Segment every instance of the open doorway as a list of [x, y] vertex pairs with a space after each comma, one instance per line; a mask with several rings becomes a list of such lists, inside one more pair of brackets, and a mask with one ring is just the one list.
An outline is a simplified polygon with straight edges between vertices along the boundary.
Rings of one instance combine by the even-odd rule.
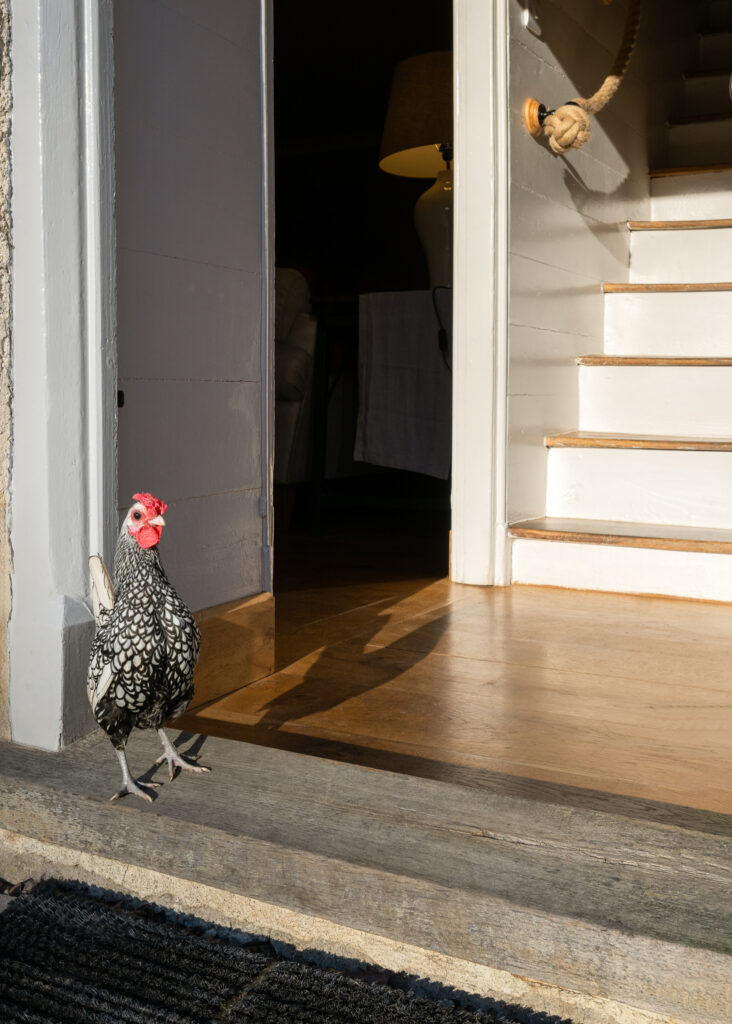
[[[306, 19], [297, 0], [274, 0], [275, 265], [275, 531], [274, 586], [280, 623], [287, 623], [307, 591], [314, 618], [319, 614], [312, 591], [327, 591], [342, 613], [371, 602], [387, 582], [416, 589], [449, 573], [451, 396], [451, 294], [448, 282], [435, 280], [415, 228], [413, 208], [432, 180], [383, 172], [379, 165], [395, 69], [406, 59], [425, 54], [449, 54], [452, 46], [452, 0], [357, 0], [347, 5], [321, 0], [309, 5]], [[451, 71], [444, 90], [451, 108]]]

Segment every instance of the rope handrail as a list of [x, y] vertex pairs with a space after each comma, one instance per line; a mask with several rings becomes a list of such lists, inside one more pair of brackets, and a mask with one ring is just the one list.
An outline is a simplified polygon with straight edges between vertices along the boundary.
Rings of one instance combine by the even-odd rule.
[[641, 17], [641, 0], [631, 0], [621, 45], [610, 72], [598, 90], [588, 98], [577, 97], [554, 110], [549, 110], [534, 97], [526, 101], [524, 115], [527, 129], [532, 136], [537, 137], [543, 132], [548, 139], [551, 149], [558, 154], [563, 154], [572, 149], [578, 149], [590, 139], [591, 126], [590, 115], [598, 113], [616, 93], [627, 69], [638, 35]]

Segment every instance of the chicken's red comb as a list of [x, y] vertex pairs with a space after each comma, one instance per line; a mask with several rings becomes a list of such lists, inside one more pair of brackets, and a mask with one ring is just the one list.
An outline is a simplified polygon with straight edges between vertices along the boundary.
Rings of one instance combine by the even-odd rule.
[[140, 502], [145, 508], [148, 513], [153, 517], [164, 514], [167, 508], [167, 504], [159, 499], [155, 498], [152, 494], [143, 492], [144, 493], [137, 493], [133, 495], [133, 500]]

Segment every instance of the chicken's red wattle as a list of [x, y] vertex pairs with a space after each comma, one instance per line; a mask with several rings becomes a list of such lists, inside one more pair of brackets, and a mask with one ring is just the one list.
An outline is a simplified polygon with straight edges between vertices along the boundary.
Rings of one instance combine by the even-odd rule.
[[139, 545], [144, 549], [148, 549], [155, 546], [159, 542], [162, 531], [162, 528], [158, 526], [153, 526], [146, 522], [135, 535]]

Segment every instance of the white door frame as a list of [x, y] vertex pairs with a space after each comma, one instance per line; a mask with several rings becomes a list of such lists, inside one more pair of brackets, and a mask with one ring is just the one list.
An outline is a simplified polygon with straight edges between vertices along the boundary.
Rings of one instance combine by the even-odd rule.
[[262, 393], [261, 442], [262, 487], [261, 509], [262, 521], [262, 589], [267, 592], [273, 592], [273, 556], [274, 523], [273, 494], [275, 439], [274, 335], [275, 313], [274, 290], [275, 272], [274, 205], [275, 200], [274, 179], [274, 43], [273, 0], [261, 0], [261, 97], [263, 202], [262, 221], [262, 249], [263, 269], [262, 280], [261, 377], [263, 384]]
[[506, 512], [506, 441], [508, 349], [508, 199], [509, 170], [508, 125], [508, 33], [507, 0], [454, 0], [455, 136], [455, 204], [454, 249], [452, 528], [451, 578], [459, 583], [505, 585], [510, 582]]
[[90, 550], [102, 552], [108, 565], [112, 563], [118, 526], [116, 410], [117, 405], [116, 286], [116, 243], [114, 209], [115, 186], [113, 0], [82, 0], [84, 24], [84, 126], [85, 216], [87, 260], [86, 273], [86, 334], [88, 361], [90, 542]]

